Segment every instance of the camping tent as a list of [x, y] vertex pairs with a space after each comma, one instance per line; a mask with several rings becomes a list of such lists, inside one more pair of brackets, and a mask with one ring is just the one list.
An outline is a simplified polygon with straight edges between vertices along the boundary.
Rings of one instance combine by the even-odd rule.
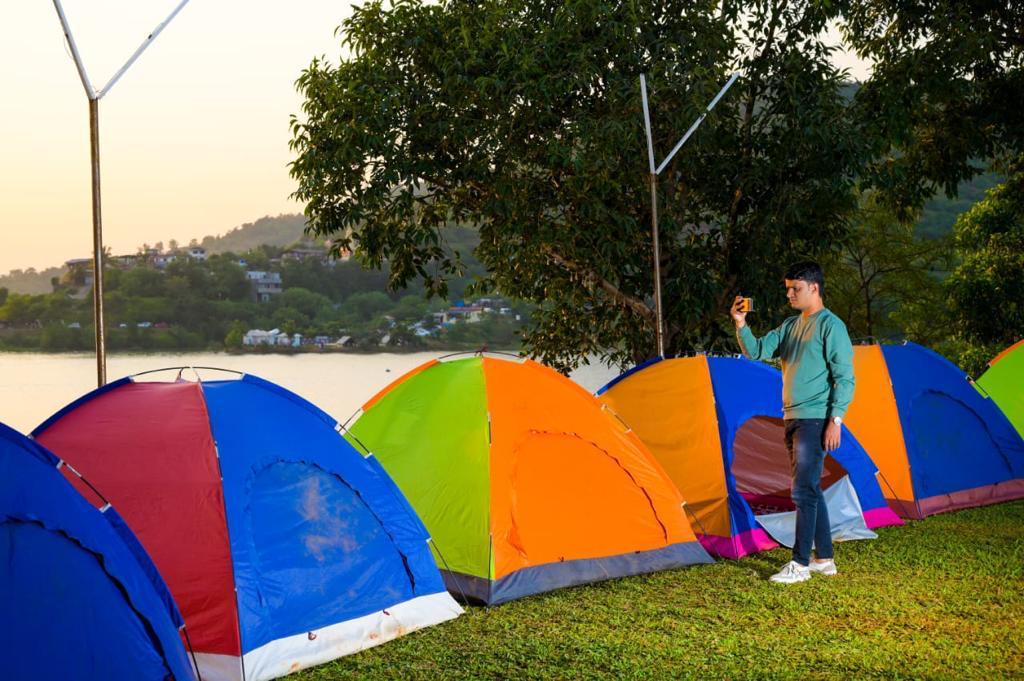
[[407, 632], [457, 616], [461, 609], [448, 595], [428, 549], [426, 531], [377, 462], [358, 453], [337, 431], [337, 422], [301, 398], [272, 383], [247, 375], [235, 380], [153, 382], [123, 378], [94, 391], [57, 413], [35, 431], [34, 437], [99, 485], [118, 507], [164, 576], [188, 624], [204, 681], [273, 678], [386, 641]]
[[988, 370], [976, 381], [976, 387], [980, 388], [983, 394], [991, 398], [1014, 426], [1020, 436], [1024, 437], [1024, 339], [1006, 349], [990, 361]]
[[880, 468], [884, 492], [892, 508], [905, 517], [918, 518], [940, 512], [1024, 497], [1024, 442], [998, 407], [972, 387], [966, 374], [943, 357], [917, 344], [854, 346], [854, 362], [857, 385], [854, 400], [847, 415], [847, 424]]
[[0, 423], [0, 632], [0, 652], [4, 660], [3, 678], [18, 681], [89, 679], [120, 680], [189, 681], [195, 678], [179, 630], [184, 623], [165, 586], [148, 557], [114, 509], [108, 504], [97, 510], [84, 499], [63, 476], [64, 463], [32, 441]]
[[[597, 393], [644, 441], [675, 482], [692, 513], [703, 544], [714, 554], [734, 558], [777, 546], [756, 520], [752, 504], [758, 511], [794, 508], [790, 497], [791, 471], [784, 435], [781, 374], [773, 367], [743, 358], [698, 356], [685, 358], [651, 360], [614, 379]], [[865, 527], [873, 528], [901, 522], [887, 507], [875, 477], [876, 467], [845, 428], [840, 449], [827, 458], [822, 483], [825, 488], [848, 475], [860, 504]], [[842, 520], [835, 516], [834, 527]]]
[[638, 439], [584, 390], [558, 373], [535, 362], [477, 356], [445, 361], [433, 360], [405, 374], [366, 403], [350, 431], [373, 452], [396, 481], [431, 533], [451, 591], [491, 604], [575, 584], [711, 561], [697, 541], [680, 506], [680, 495]]

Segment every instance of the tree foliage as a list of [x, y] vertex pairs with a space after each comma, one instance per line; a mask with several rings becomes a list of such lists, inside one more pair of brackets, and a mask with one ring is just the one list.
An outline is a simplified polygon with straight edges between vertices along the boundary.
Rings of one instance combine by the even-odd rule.
[[948, 302], [953, 321], [953, 330], [963, 338], [1000, 349], [1024, 337], [1024, 172], [1017, 172], [1007, 182], [990, 191], [985, 199], [960, 216], [955, 226], [955, 247], [961, 262], [947, 280]]
[[857, 94], [857, 107], [874, 144], [875, 160], [864, 176], [867, 181], [883, 189], [894, 206], [915, 209], [939, 189], [953, 197], [959, 182], [980, 173], [990, 160], [1000, 168], [1024, 151], [1024, 12], [1018, 0], [857, 0], [844, 7], [843, 33], [849, 43], [860, 55], [873, 61], [873, 74]]
[[928, 344], [944, 336], [949, 331], [935, 311], [941, 306], [943, 297], [942, 276], [950, 267], [949, 245], [945, 240], [924, 240], [915, 238], [912, 223], [901, 222], [893, 211], [879, 203], [876, 193], [868, 193], [861, 196], [860, 207], [851, 219], [851, 233], [842, 247], [825, 260], [827, 305], [844, 320], [852, 337], [890, 340], [907, 334], [916, 341]]
[[638, 78], [644, 72], [652, 89], [654, 146], [662, 157], [705, 108], [734, 67], [744, 76], [658, 179], [668, 353], [710, 346], [730, 335], [722, 325], [729, 299], [739, 291], [780, 302], [768, 316], [784, 314], [777, 283], [786, 260], [827, 252], [845, 233], [844, 215], [853, 205], [850, 189], [865, 147], [840, 93], [842, 76], [832, 64], [824, 30], [836, 11], [827, 3], [761, 1], [739, 5], [702, 0], [441, 2], [376, 0], [357, 8], [340, 31], [353, 56], [335, 65], [317, 58], [297, 82], [304, 97], [303, 118], [293, 120], [293, 173], [314, 234], [336, 239], [336, 249], [352, 247], [371, 267], [389, 263], [392, 288], [420, 280], [429, 293], [445, 294], [447, 280], [463, 269], [459, 254], [445, 249], [445, 234], [455, 223], [479, 227], [481, 242], [475, 253], [489, 273], [478, 285], [539, 304], [525, 341], [531, 352], [565, 369], [592, 353], [630, 362], [655, 352], [648, 171]]

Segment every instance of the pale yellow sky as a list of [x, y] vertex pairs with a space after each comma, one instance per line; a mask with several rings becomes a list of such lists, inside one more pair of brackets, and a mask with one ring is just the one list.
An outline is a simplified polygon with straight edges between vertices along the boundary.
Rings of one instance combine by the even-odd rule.
[[[324, 54], [336, 62], [342, 52], [334, 30], [350, 12], [351, 2], [324, 0], [191, 0], [100, 103], [103, 214], [105, 243], [116, 253], [133, 252], [139, 244], [216, 235], [265, 215], [301, 211], [301, 206], [287, 198], [295, 187], [287, 172], [290, 114], [299, 112], [300, 99], [292, 84], [313, 56]], [[92, 255], [87, 101], [50, 0], [19, 0], [0, 10], [0, 274], [14, 268], [53, 266], [70, 259]], [[63, 5], [94, 88], [101, 88], [154, 27], [168, 15], [179, 0], [63, 0]], [[845, 57], [837, 61], [862, 76], [865, 68]]]
[[[325, 54], [335, 62], [342, 51], [333, 31], [350, 12], [350, 2], [319, 0], [273, 1], [191, 0], [100, 103], [102, 179], [105, 242], [116, 252], [133, 252], [138, 244], [218, 234], [267, 214], [301, 211], [301, 206], [287, 199], [294, 186], [287, 173], [290, 114], [299, 112], [300, 99], [292, 84], [314, 55]], [[14, 268], [51, 266], [75, 257], [89, 257], [92, 248], [87, 100], [50, 0], [4, 2], [0, 15], [0, 274]], [[94, 87], [101, 88], [155, 26], [177, 5], [178, 0], [63, 0], [64, 8]]]

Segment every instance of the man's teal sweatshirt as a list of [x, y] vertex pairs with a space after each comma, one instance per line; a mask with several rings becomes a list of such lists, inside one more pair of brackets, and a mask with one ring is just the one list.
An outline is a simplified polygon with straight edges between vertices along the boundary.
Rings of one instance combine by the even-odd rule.
[[846, 414], [854, 393], [853, 349], [845, 324], [829, 310], [823, 309], [807, 317], [796, 316], [786, 319], [778, 328], [758, 339], [746, 324], [736, 332], [743, 355], [754, 360], [780, 359], [782, 365], [784, 414], [785, 420], [840, 417]]

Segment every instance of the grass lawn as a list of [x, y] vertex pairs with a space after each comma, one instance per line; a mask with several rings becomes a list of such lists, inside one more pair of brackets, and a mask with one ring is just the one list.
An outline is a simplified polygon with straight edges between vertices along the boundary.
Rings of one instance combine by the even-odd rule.
[[877, 540], [846, 543], [837, 547], [838, 578], [816, 577], [810, 582], [789, 586], [770, 584], [765, 579], [789, 558], [782, 549], [743, 559], [562, 590], [487, 609], [474, 606], [461, 618], [289, 677], [308, 681], [356, 678], [689, 678], [1024, 678], [1024, 501], [936, 516], [901, 527], [881, 529]]

